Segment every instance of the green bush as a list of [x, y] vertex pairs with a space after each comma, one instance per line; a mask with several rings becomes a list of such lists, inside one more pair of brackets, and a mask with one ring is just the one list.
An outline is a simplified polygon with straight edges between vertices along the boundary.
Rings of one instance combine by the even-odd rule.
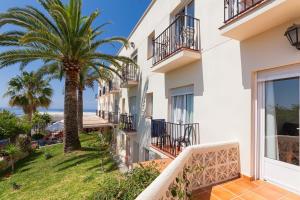
[[158, 170], [153, 166], [148, 166], [146, 167], [140, 167], [136, 168], [121, 176], [111, 176], [103, 179], [101, 183], [101, 189], [92, 195], [91, 199], [98, 200], [133, 200], [152, 182], [159, 174]]
[[30, 153], [32, 150], [31, 145], [31, 141], [30, 137], [29, 137], [26, 135], [19, 135], [18, 137], [17, 135], [16, 144], [20, 149], [22, 152], [26, 152]]
[[36, 134], [40, 134], [44, 133], [47, 126], [52, 120], [51, 116], [49, 114], [45, 113], [42, 114], [38, 112], [35, 112], [32, 118], [32, 125], [33, 129]]
[[31, 129], [31, 124], [24, 118], [18, 117], [14, 114], [8, 111], [4, 110], [2, 111], [0, 111], [0, 139], [5, 139], [9, 138], [13, 140], [14, 141], [17, 135], [22, 134], [29, 134]]

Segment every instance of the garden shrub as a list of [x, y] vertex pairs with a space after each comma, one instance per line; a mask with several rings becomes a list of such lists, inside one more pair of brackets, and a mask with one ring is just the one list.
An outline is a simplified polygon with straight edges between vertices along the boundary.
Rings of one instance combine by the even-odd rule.
[[29, 134], [31, 130], [31, 126], [30, 122], [26, 119], [24, 118], [18, 117], [14, 114], [8, 111], [4, 110], [0, 111], [0, 139], [6, 139], [10, 138], [13, 142], [18, 134]]
[[33, 129], [36, 134], [42, 134], [44, 133], [47, 126], [51, 123], [52, 119], [50, 115], [46, 113], [40, 114], [42, 113], [36, 112], [35, 112], [32, 118], [32, 125]]
[[115, 176], [105, 177], [99, 185], [102, 187], [95, 193], [93, 195], [91, 199], [98, 200], [133, 200], [156, 178], [159, 174], [158, 170], [153, 166], [149, 166], [145, 167], [137, 167], [125, 174], [120, 176]]
[[27, 135], [18, 135], [16, 140], [16, 144], [20, 149], [22, 152], [26, 152], [30, 153], [32, 151], [31, 142], [31, 138]]

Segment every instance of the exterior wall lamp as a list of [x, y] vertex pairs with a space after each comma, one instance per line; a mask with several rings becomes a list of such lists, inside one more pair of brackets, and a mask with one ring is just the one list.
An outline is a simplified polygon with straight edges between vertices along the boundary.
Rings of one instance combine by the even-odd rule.
[[284, 35], [286, 36], [292, 46], [293, 46], [299, 50], [300, 50], [300, 25], [298, 25], [294, 24], [293, 26], [289, 27], [286, 31]]
[[135, 48], [135, 43], [133, 42], [131, 42], [130, 45], [132, 48]]

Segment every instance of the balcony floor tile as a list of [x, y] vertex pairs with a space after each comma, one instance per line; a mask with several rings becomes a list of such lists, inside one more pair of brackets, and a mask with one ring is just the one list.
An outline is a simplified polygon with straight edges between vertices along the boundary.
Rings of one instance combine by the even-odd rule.
[[300, 200], [300, 196], [264, 181], [260, 180], [255, 181], [251, 181], [246, 178], [240, 178], [225, 183], [210, 187], [200, 189], [193, 192], [192, 200], [197, 200]]

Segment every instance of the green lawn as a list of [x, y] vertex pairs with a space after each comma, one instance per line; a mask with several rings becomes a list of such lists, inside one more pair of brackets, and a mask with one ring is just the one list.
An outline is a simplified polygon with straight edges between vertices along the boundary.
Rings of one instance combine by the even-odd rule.
[[[16, 170], [14, 174], [8, 178], [4, 178], [3, 175], [8, 172], [0, 172], [0, 199], [10, 200], [25, 199], [39, 199], [43, 200], [62, 199], [86, 199], [100, 187], [99, 182], [107, 176], [118, 173], [116, 164], [111, 157], [108, 150], [100, 150], [98, 138], [97, 134], [89, 135], [84, 134], [80, 136], [83, 150], [65, 155], [63, 153], [63, 145], [60, 144], [38, 150], [24, 160], [18, 162], [16, 166]], [[19, 190], [13, 190], [12, 184], [14, 182], [22, 186]], [[46, 161], [44, 153], [48, 152], [54, 156]]]

